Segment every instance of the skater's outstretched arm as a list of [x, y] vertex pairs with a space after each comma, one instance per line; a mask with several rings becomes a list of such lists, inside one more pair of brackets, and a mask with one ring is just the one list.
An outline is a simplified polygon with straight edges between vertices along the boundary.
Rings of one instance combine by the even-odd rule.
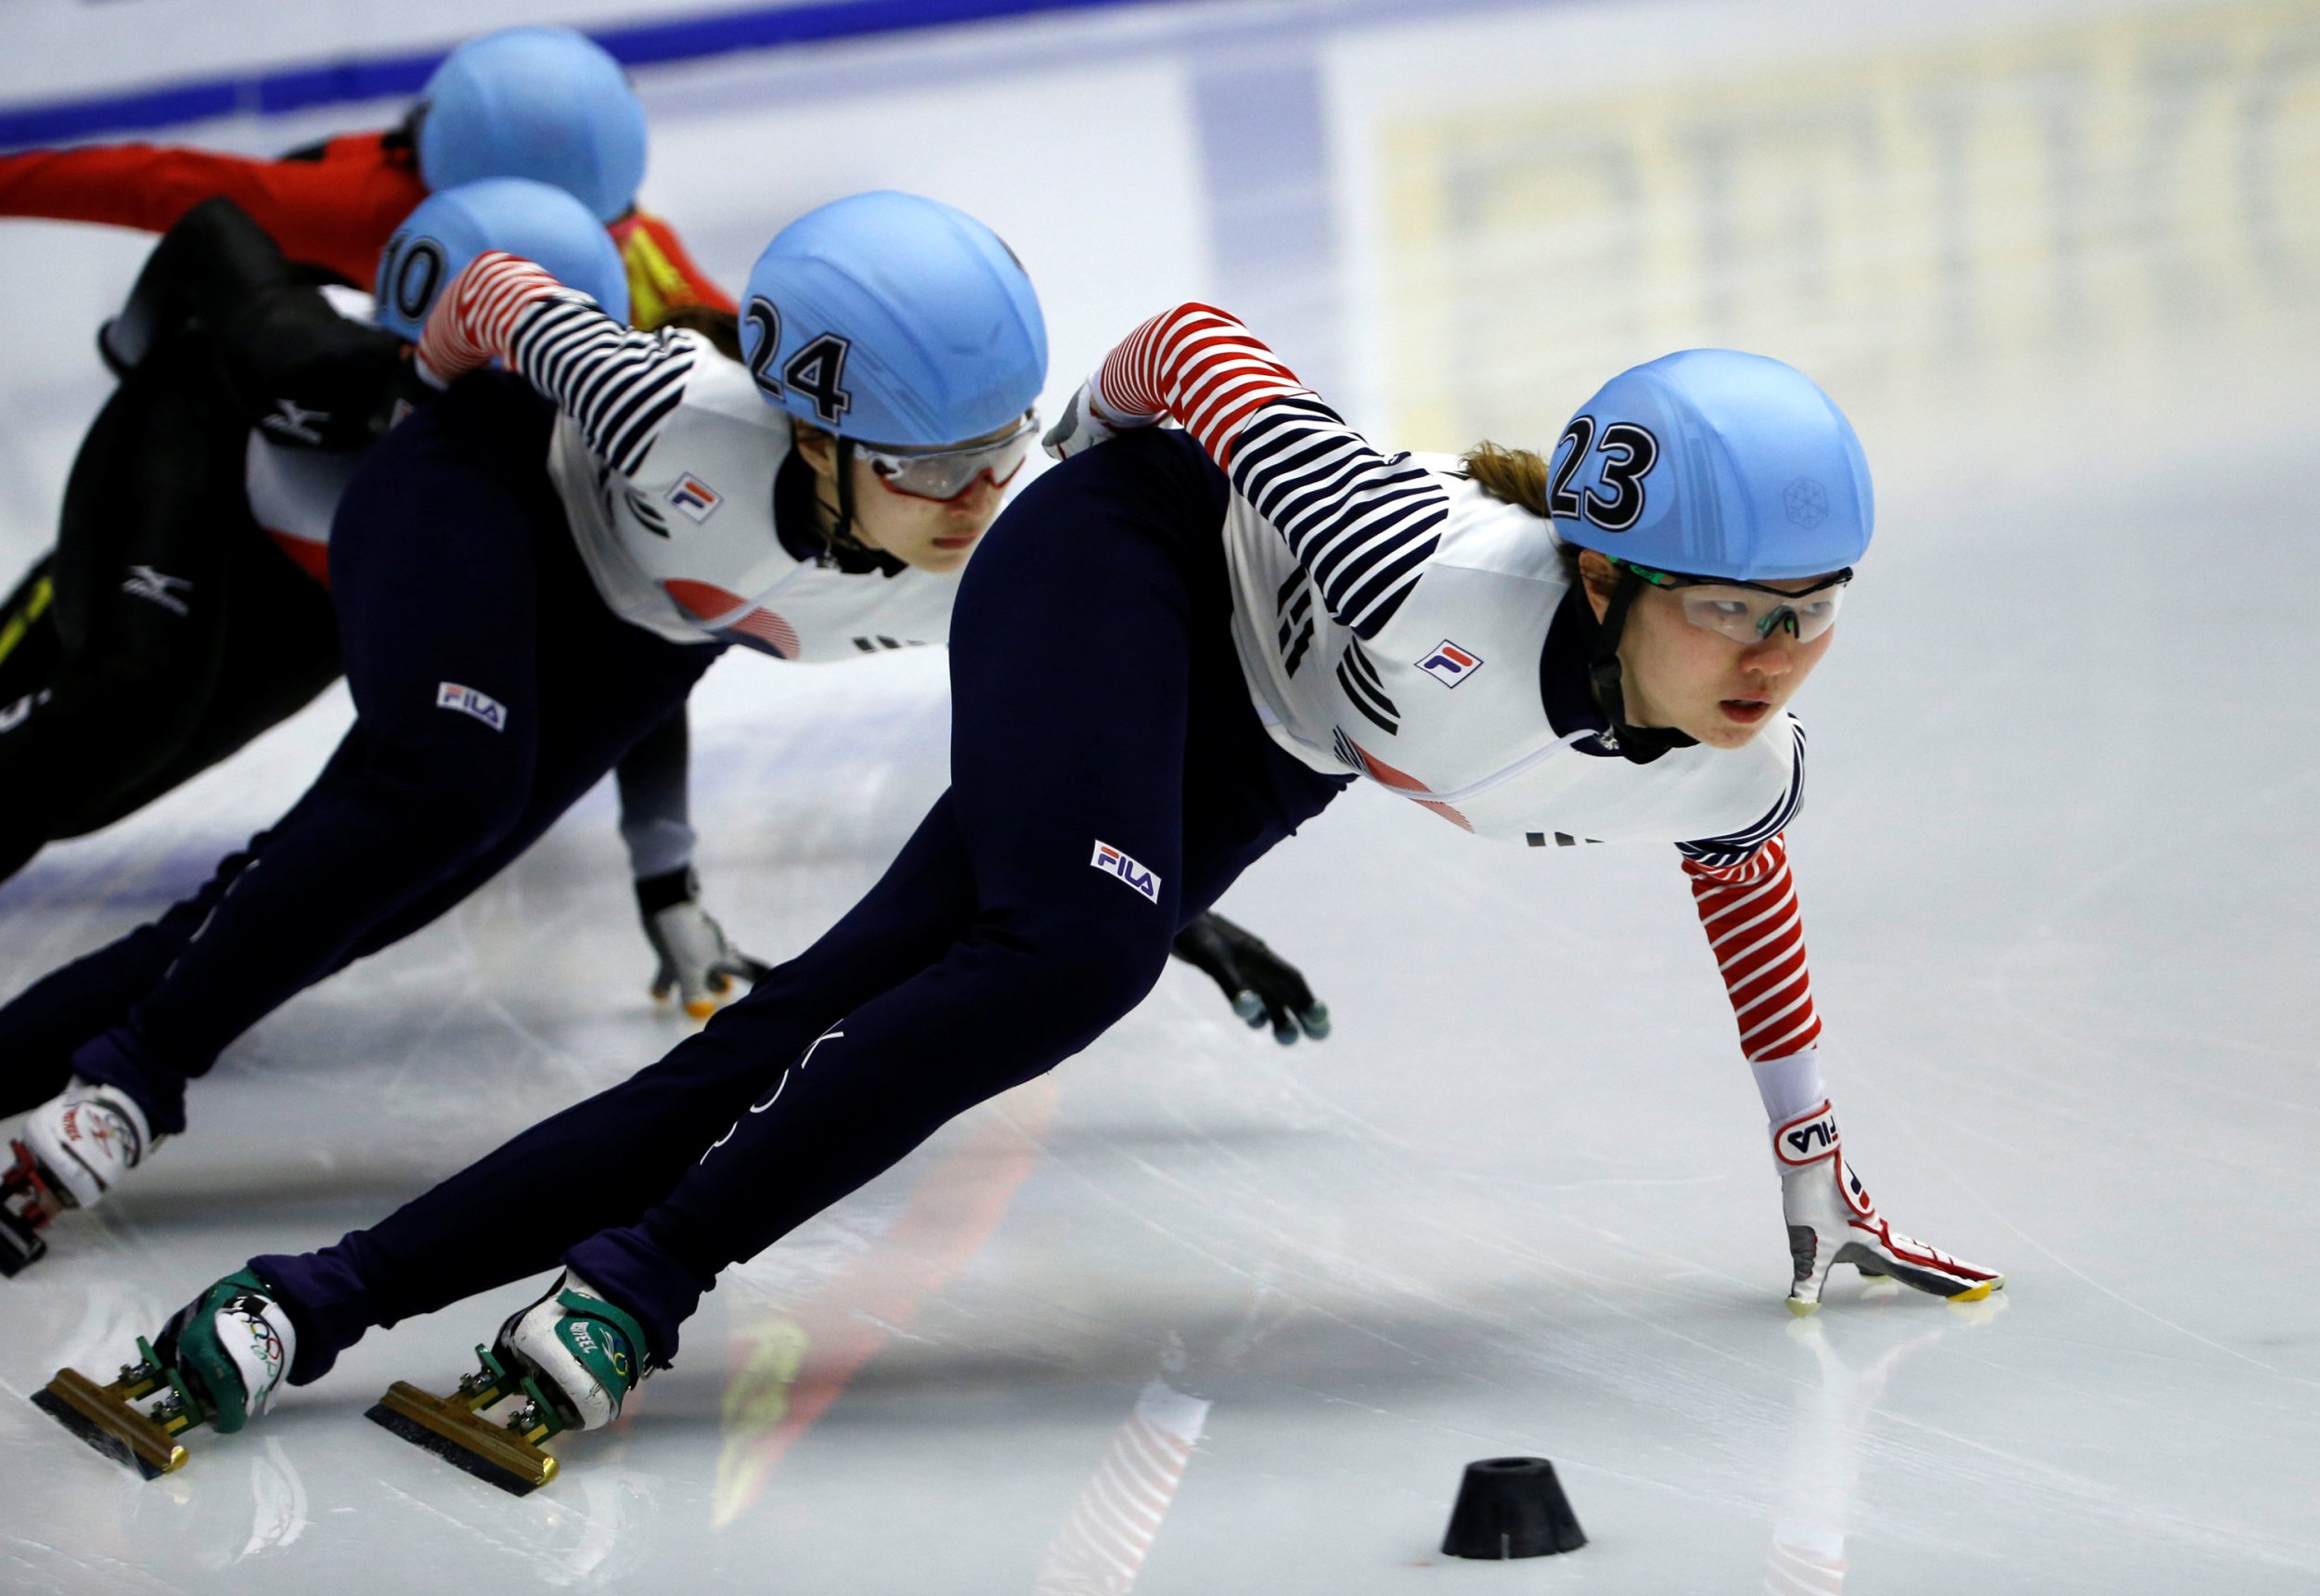
[[[2002, 1274], [1963, 1261], [1892, 1229], [1845, 1158], [1817, 1060], [1821, 1024], [1813, 1005], [1801, 918], [1784, 835], [1776, 829], [1754, 842], [1744, 837], [1684, 845], [1684, 869], [1736, 1017], [1742, 1042], [1771, 1119], [1793, 1267], [1789, 1305], [1800, 1316], [1817, 1310], [1830, 1269], [1840, 1261], [1945, 1298], [1975, 1301], [2004, 1282]], [[1794, 814], [1794, 791], [1785, 807]]]
[[686, 707], [680, 705], [625, 755], [616, 769], [622, 834], [629, 853], [638, 902], [645, 933], [658, 961], [651, 990], [656, 1000], [675, 1000], [690, 1018], [706, 1019], [739, 982], [745, 990], [770, 968], [731, 946], [719, 923], [702, 906], [701, 883], [692, 859], [696, 835], [689, 820], [690, 736]]
[[377, 133], [333, 139], [308, 157], [269, 161], [188, 148], [130, 144], [0, 155], [0, 214], [108, 224], [163, 232], [205, 200], [223, 195], [247, 212], [295, 260], [324, 267], [353, 283], [369, 283], [376, 270], [378, 252], [398, 222], [428, 193], [409, 151]]
[[664, 422], [679, 405], [702, 344], [691, 334], [638, 332], [609, 315], [585, 294], [562, 285], [535, 264], [500, 251], [479, 254], [442, 294], [424, 328], [417, 355], [423, 377], [443, 385], [496, 360], [521, 375], [579, 423], [595, 457], [623, 476], [636, 476]]
[[1126, 429], [1174, 418], [1228, 474], [1235, 490], [1276, 529], [1311, 578], [1331, 615], [1364, 640], [1374, 639], [1417, 585], [1449, 512], [1443, 483], [1402, 454], [1386, 455], [1347, 424], [1234, 317], [1207, 304], [1187, 303], [1146, 321], [1113, 350], [1044, 440], [1050, 453], [1063, 458]]

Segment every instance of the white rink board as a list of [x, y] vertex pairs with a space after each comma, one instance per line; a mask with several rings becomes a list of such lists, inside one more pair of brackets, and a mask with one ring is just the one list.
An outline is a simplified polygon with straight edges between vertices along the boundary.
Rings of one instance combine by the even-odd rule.
[[[1756, 1100], [1680, 876], [1658, 849], [1495, 850], [1379, 792], [1355, 792], [1250, 874], [1223, 907], [1306, 966], [1338, 1018], [1324, 1046], [1276, 1050], [1184, 969], [1086, 1056], [955, 1126], [879, 1183], [726, 1281], [617, 1433], [564, 1443], [565, 1477], [531, 1499], [506, 1499], [361, 1422], [392, 1379], [444, 1384], [533, 1282], [369, 1338], [248, 1436], [195, 1436], [190, 1467], [153, 1486], [115, 1474], [20, 1400], [64, 1361], [105, 1372], [135, 1334], [251, 1252], [317, 1244], [371, 1219], [538, 1116], [654, 1059], [677, 1033], [651, 1012], [607, 791], [444, 923], [285, 1007], [195, 1091], [192, 1132], [0, 1297], [0, 1589], [35, 1592], [585, 1590], [1341, 1596], [1375, 1591], [2301, 1592], [2320, 1585], [2320, 1308], [2298, 1262], [2320, 1246], [2315, 774], [2320, 380], [2320, 17], [2308, 6], [2069, 4], [1914, 14], [1784, 5], [1513, 6], [1328, 29], [1305, 6], [1197, 7], [648, 73], [657, 141], [649, 195], [728, 284], [786, 214], [859, 185], [918, 187], [988, 214], [1040, 280], [1056, 336], [1050, 409], [1119, 330], [1172, 298], [1230, 293], [1397, 443], [1534, 442], [1622, 361], [1715, 339], [1785, 353], [1821, 373], [1859, 421], [1879, 483], [1880, 532], [1832, 657], [1798, 706], [1813, 735], [1811, 803], [1791, 834], [1848, 1149], [1897, 1226], [2011, 1275], [2000, 1306], [1976, 1312], [1839, 1285], [1815, 1321], [1782, 1311], [1786, 1258]], [[917, 654], [818, 671], [727, 661], [696, 695], [696, 808], [711, 907], [753, 952], [801, 947], [871, 882], [945, 779], [942, 660]], [[155, 911], [294, 796], [345, 722], [341, 694], [115, 830], [51, 850], [0, 891], [0, 996]], [[102, 394], [89, 337], [140, 258], [132, 238], [14, 224], [0, 229], [0, 302], [14, 305], [0, 393], [0, 575], [43, 546], [74, 438]], [[1554, 1459], [1592, 1542], [1578, 1555], [1503, 1567], [1449, 1564], [1436, 1549], [1463, 1463], [1511, 1452]], [[1167, 1457], [1127, 1553], [1102, 1482], [1155, 1436]], [[214, 129], [251, 149], [306, 137], [328, 119]]]

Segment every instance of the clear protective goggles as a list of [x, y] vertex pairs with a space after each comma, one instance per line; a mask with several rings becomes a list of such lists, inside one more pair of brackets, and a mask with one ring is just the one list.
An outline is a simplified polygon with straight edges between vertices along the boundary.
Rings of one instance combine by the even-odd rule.
[[1753, 645], [1783, 631], [1798, 642], [1811, 642], [1826, 633], [1835, 623], [1846, 586], [1854, 575], [1849, 567], [1800, 591], [1789, 592], [1759, 583], [1671, 573], [1615, 560], [1613, 564], [1671, 594], [1691, 624], [1745, 645]]
[[1021, 470], [1038, 430], [1038, 413], [1027, 410], [1018, 424], [1002, 436], [966, 444], [930, 449], [896, 448], [855, 442], [852, 452], [868, 462], [883, 486], [891, 492], [936, 502], [954, 502], [986, 479], [995, 489], [1004, 489]]

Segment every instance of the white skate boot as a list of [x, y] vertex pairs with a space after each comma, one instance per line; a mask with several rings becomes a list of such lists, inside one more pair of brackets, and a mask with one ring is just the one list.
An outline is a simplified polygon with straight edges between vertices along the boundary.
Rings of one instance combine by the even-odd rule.
[[631, 1316], [602, 1297], [582, 1279], [567, 1271], [543, 1298], [507, 1319], [492, 1347], [477, 1347], [480, 1370], [462, 1378], [456, 1392], [440, 1397], [398, 1381], [367, 1415], [386, 1429], [511, 1494], [524, 1495], [555, 1478], [558, 1461], [540, 1449], [540, 1443], [566, 1430], [601, 1428], [617, 1418], [625, 1396], [644, 1375], [648, 1354], [641, 1329]]
[[12, 1275], [45, 1253], [45, 1241], [36, 1232], [65, 1208], [93, 1208], [141, 1163], [156, 1142], [142, 1111], [129, 1095], [115, 1088], [74, 1079], [61, 1095], [34, 1110], [13, 1145], [14, 1164], [0, 1178], [0, 1274]]
[[581, 1278], [568, 1271], [549, 1294], [503, 1325], [496, 1349], [505, 1358], [527, 1369], [562, 1422], [558, 1429], [602, 1428], [617, 1418], [625, 1396], [642, 1378], [645, 1350], [642, 1330], [630, 1316], [603, 1298]]
[[1834, 1113], [1826, 1100], [1774, 1129], [1773, 1147], [1783, 1183], [1783, 1203], [1795, 1272], [1787, 1301], [1792, 1313], [1802, 1316], [1817, 1311], [1827, 1275], [1836, 1264], [1853, 1264], [1864, 1277], [1887, 1276], [1915, 1289], [1959, 1302], [1977, 1302], [2004, 1284], [2004, 1275], [1966, 1263], [1892, 1229], [1843, 1155]]

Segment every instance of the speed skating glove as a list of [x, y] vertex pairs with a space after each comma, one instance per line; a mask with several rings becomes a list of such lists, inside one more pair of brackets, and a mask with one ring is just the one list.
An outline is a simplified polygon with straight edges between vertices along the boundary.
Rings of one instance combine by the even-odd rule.
[[657, 1001], [675, 995], [688, 1015], [699, 1021], [710, 1017], [737, 979], [751, 985], [768, 972], [770, 966], [734, 948], [717, 922], [700, 906], [698, 879], [689, 867], [636, 882], [638, 899], [645, 933], [660, 961], [650, 990]]
[[1319, 1041], [1328, 1036], [1331, 1023], [1327, 1006], [1317, 999], [1300, 972], [1271, 950], [1263, 940], [1212, 911], [1194, 920], [1176, 937], [1172, 952], [1215, 979], [1237, 1014], [1254, 1030], [1270, 1023], [1276, 1040], [1283, 1046], [1294, 1044], [1301, 1036]]
[[1098, 393], [1098, 380], [1092, 377], [1076, 390], [1057, 420], [1042, 437], [1042, 447], [1050, 457], [1062, 461], [1110, 440], [1122, 431], [1155, 424], [1159, 417], [1121, 417], [1104, 405]]
[[1833, 1111], [1826, 1101], [1776, 1127], [1772, 1134], [1793, 1266], [1793, 1282], [1786, 1300], [1792, 1313], [1801, 1316], [1816, 1312], [1830, 1268], [1838, 1263], [1854, 1265], [1863, 1276], [1886, 1276], [1913, 1288], [1957, 1302], [1977, 1302], [2004, 1284], [2004, 1275], [1966, 1262], [1892, 1229], [1843, 1155]]

